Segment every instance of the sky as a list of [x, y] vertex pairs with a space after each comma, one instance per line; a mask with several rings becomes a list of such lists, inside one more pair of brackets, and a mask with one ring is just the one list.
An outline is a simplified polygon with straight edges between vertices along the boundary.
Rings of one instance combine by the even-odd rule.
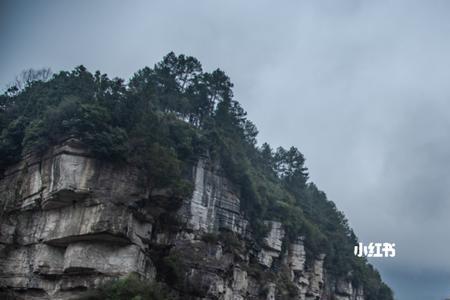
[[205, 70], [223, 69], [235, 84], [234, 95], [260, 130], [259, 142], [268, 142], [273, 146], [297, 146], [305, 156], [310, 177], [347, 216], [352, 227], [363, 242], [395, 242], [397, 257], [372, 260], [399, 300], [440, 300], [450, 296], [450, 217], [450, 53], [450, 1], [327, 0], [319, 1], [240, 1], [236, 0], [154, 1], [20, 1], [0, 1], [0, 86], [5, 87], [22, 69], [48, 67], [54, 71], [69, 70], [82, 63], [91, 71], [99, 70], [113, 77], [129, 78], [135, 71], [147, 65], [152, 66], [170, 51], [193, 56], [201, 61]]

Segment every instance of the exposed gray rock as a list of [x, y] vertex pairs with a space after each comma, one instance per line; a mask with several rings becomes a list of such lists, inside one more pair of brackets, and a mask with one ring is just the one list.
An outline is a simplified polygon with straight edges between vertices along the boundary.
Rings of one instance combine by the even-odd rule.
[[[328, 300], [331, 293], [336, 300], [364, 300], [363, 288], [356, 289], [345, 279], [328, 279], [323, 267], [324, 256], [319, 254], [314, 261], [307, 261], [302, 237], [293, 243], [287, 242], [282, 224], [275, 221], [265, 221], [270, 229], [260, 248], [254, 248], [251, 233], [241, 208], [240, 196], [235, 186], [226, 178], [218, 165], [205, 158], [198, 161], [193, 167], [194, 192], [191, 199], [183, 199], [181, 209], [173, 209], [171, 191], [152, 188], [138, 169], [129, 166], [110, 163], [94, 159], [74, 140], [69, 140], [40, 157], [29, 156], [7, 170], [0, 181], [0, 298], [2, 290], [14, 294], [15, 299], [76, 299], [84, 292], [112, 279], [135, 273], [148, 280], [154, 280], [169, 258], [178, 273], [177, 280], [171, 283], [181, 299], [251, 300], [262, 299], [273, 300], [280, 296], [280, 278], [288, 278], [298, 291], [298, 299]], [[167, 215], [176, 218], [175, 229], [167, 229]], [[280, 277], [281, 272], [288, 276]]]
[[229, 181], [221, 173], [216, 166], [212, 165], [205, 159], [200, 159], [194, 168], [194, 190], [192, 198], [185, 201], [183, 209], [184, 215], [188, 222], [188, 226], [193, 230], [201, 232], [215, 232], [221, 229], [227, 229], [242, 235], [245, 234], [248, 223], [244, 218], [240, 209], [240, 200], [235, 189]]
[[271, 283], [267, 285], [266, 288], [267, 291], [266, 300], [274, 300], [276, 299], [275, 294], [276, 296], [276, 285], [273, 283]]
[[154, 278], [154, 269], [152, 261], [145, 253], [147, 248], [146, 241], [151, 238], [152, 230], [151, 217], [147, 220], [128, 206], [148, 196], [148, 188], [142, 181], [137, 170], [126, 166], [117, 166], [99, 161], [90, 157], [71, 140], [65, 144], [55, 148], [42, 158], [29, 157], [6, 171], [4, 176], [0, 181], [0, 245], [0, 287], [21, 291], [20, 295], [26, 299], [68, 299], [81, 290], [98, 285], [101, 281], [135, 272], [146, 278]]
[[281, 223], [276, 221], [265, 221], [265, 224], [269, 226], [270, 230], [267, 236], [264, 240], [265, 246], [269, 249], [280, 252], [282, 247], [283, 239], [285, 235], [285, 232], [283, 228]]
[[351, 282], [344, 280], [341, 279], [337, 281], [336, 288], [336, 293], [340, 294], [339, 295], [348, 297], [352, 295], [353, 293], [353, 288]]
[[311, 272], [308, 272], [309, 279], [308, 277], [309, 284], [306, 293], [306, 299], [317, 299], [318, 296], [320, 300], [320, 297], [323, 291], [324, 277], [324, 273], [323, 264], [325, 256], [321, 253], [316, 260], [314, 260], [313, 266]]
[[65, 273], [85, 273], [98, 272], [110, 275], [124, 275], [135, 272], [146, 278], [152, 278], [154, 269], [150, 261], [147, 260], [144, 253], [138, 246], [133, 244], [124, 246], [111, 245], [108, 243], [79, 242], [70, 244], [66, 249], [64, 256], [64, 263], [63, 268]]
[[264, 242], [263, 247], [260, 252], [258, 257], [261, 264], [267, 267], [271, 267], [274, 260], [275, 259], [280, 257], [283, 240], [285, 233], [280, 222], [272, 221], [265, 221], [265, 225], [269, 226], [270, 230], [266, 238], [264, 238]]
[[289, 247], [288, 257], [288, 261], [287, 262], [290, 269], [294, 272], [300, 272], [304, 271], [305, 267], [306, 257], [306, 253], [304, 248], [303, 239], [301, 238], [300, 237], [296, 243], [292, 243]]

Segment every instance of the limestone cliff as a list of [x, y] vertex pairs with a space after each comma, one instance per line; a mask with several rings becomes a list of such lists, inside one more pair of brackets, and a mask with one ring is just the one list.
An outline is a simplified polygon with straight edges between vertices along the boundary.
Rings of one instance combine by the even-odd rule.
[[[330, 277], [323, 268], [324, 254], [316, 253], [314, 258], [306, 258], [303, 238], [299, 236], [295, 243], [287, 243], [281, 223], [270, 220], [264, 221], [270, 229], [261, 246], [256, 246], [249, 224], [241, 210], [239, 193], [230, 181], [226, 178], [218, 165], [205, 158], [198, 161], [192, 166], [193, 196], [188, 199], [176, 199], [169, 191], [154, 189], [134, 167], [95, 160], [74, 141], [69, 140], [40, 157], [27, 156], [18, 164], [6, 170], [0, 182], [0, 285], [2, 298], [21, 299], [76, 299], [86, 291], [94, 288], [109, 280], [134, 273], [145, 279], [166, 281], [180, 299], [312, 299], [365, 300], [363, 288], [354, 288], [347, 279]], [[162, 273], [168, 258], [177, 264], [176, 279]]]

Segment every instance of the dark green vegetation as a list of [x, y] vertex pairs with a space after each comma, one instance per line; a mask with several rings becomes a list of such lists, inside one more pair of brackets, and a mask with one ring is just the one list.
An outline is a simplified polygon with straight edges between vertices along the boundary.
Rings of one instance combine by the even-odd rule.
[[47, 81], [37, 80], [27, 82], [23, 89], [10, 89], [0, 97], [0, 168], [18, 161], [21, 156], [31, 151], [41, 153], [50, 146], [70, 137], [79, 138], [98, 158], [135, 164], [147, 172], [149, 182], [158, 188], [170, 188], [179, 195], [188, 196], [192, 189], [190, 182], [186, 180], [189, 168], [200, 156], [206, 155], [223, 166], [228, 178], [240, 188], [242, 207], [248, 218], [257, 239], [261, 240], [267, 230], [262, 221], [266, 219], [279, 220], [284, 223], [288, 237], [292, 241], [302, 234], [304, 238], [308, 256], [326, 252], [325, 266], [329, 274], [351, 278], [355, 285], [363, 284], [369, 300], [392, 299], [391, 291], [381, 280], [378, 273], [364, 260], [353, 257], [353, 247], [357, 241], [344, 216], [313, 183], [309, 183], [304, 157], [296, 147], [272, 149], [267, 143], [257, 147], [256, 138], [258, 131], [238, 102], [233, 99], [232, 84], [226, 74], [219, 69], [209, 73], [203, 71], [200, 62], [194, 58], [170, 53], [152, 68], [146, 67], [138, 72], [126, 83], [120, 79], [111, 79], [99, 72], [92, 74], [81, 65], [71, 72], [60, 72]]
[[79, 300], [126, 300], [163, 300], [170, 299], [170, 292], [168, 288], [161, 284], [157, 283], [151, 283], [140, 280], [136, 274], [130, 274], [129, 276], [121, 279], [111, 281], [88, 293]]

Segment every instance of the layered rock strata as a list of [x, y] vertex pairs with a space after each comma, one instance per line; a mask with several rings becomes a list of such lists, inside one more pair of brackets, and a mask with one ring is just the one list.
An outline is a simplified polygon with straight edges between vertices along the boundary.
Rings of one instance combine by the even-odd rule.
[[[324, 269], [324, 254], [317, 253], [314, 259], [307, 260], [302, 236], [296, 242], [288, 243], [281, 223], [269, 220], [265, 221], [269, 230], [260, 247], [255, 246], [249, 223], [241, 209], [239, 193], [217, 165], [206, 159], [201, 159], [193, 166], [192, 177], [194, 192], [190, 199], [175, 199], [169, 192], [154, 189], [138, 169], [127, 165], [101, 161], [93, 158], [75, 141], [69, 140], [40, 157], [29, 156], [5, 171], [0, 181], [0, 296], [6, 299], [77, 299], [86, 292], [110, 280], [134, 273], [148, 281], [158, 280], [165, 282], [179, 299], [218, 299], [229, 300], [252, 299], [319, 299], [364, 300], [364, 292], [344, 279], [328, 277]], [[168, 260], [176, 274], [166, 273]]]

